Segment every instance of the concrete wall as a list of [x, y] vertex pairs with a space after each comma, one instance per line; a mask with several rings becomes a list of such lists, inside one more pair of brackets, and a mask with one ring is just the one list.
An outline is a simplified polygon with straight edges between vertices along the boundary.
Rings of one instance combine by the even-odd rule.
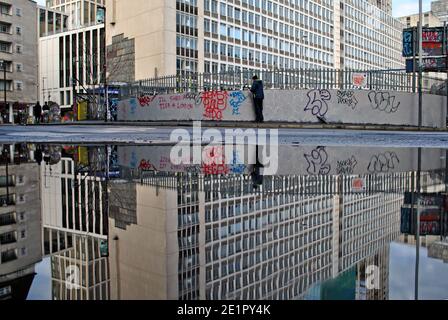
[[[320, 90], [270, 90], [265, 92], [264, 111], [265, 121], [280, 122], [309, 123], [319, 123], [319, 117], [324, 117], [329, 123], [395, 125], [418, 126], [418, 95], [413, 93], [359, 90]], [[120, 101], [118, 109], [118, 121], [152, 121], [206, 120], [223, 121], [254, 121], [255, 117], [252, 98], [249, 91], [214, 91], [212, 92], [176, 94], [169, 95], [145, 96]], [[423, 127], [444, 127], [446, 115], [446, 97], [425, 94], [423, 98]]]
[[107, 13], [106, 40], [106, 46], [112, 45], [112, 37], [119, 35], [123, 35], [123, 37], [135, 40], [135, 80], [137, 80], [156, 76], [156, 68], [158, 75], [171, 75], [176, 73], [176, 0], [106, 0]]
[[[366, 148], [352, 147], [287, 146], [278, 146], [278, 166], [277, 175], [353, 175], [392, 173], [413, 171], [417, 170], [418, 149], [373, 147]], [[189, 172], [204, 173], [204, 164], [188, 164], [174, 165], [170, 160], [171, 146], [118, 146], [118, 160], [120, 165], [134, 169], [141, 169], [171, 172]], [[438, 149], [423, 149], [422, 154], [422, 171], [429, 171], [444, 168], [445, 164], [444, 159], [445, 151]], [[245, 158], [238, 154], [238, 161], [233, 164], [228, 164], [215, 173], [227, 173], [231, 174], [250, 173], [255, 156], [255, 150], [252, 150], [252, 154]], [[274, 162], [275, 157], [271, 156]]]

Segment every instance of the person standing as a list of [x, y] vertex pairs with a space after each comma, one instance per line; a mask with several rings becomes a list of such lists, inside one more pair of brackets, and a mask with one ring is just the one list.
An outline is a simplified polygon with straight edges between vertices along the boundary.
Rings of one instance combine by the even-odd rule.
[[37, 102], [33, 109], [33, 114], [35, 119], [35, 123], [39, 123], [41, 122], [42, 110], [41, 106], [39, 102]]
[[256, 75], [251, 79], [253, 79], [253, 83], [251, 88], [250, 91], [252, 92], [254, 100], [255, 111], [256, 115], [256, 122], [260, 123], [264, 122], [263, 109], [264, 92], [263, 83], [261, 79], [260, 81]]

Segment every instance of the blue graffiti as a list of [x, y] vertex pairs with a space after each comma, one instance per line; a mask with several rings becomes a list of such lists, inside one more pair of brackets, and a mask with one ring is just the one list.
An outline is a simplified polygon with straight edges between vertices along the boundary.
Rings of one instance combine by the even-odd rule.
[[135, 114], [137, 107], [137, 100], [136, 98], [132, 98], [131, 100], [130, 98], [129, 104], [130, 102], [131, 111], [130, 109], [131, 114]]
[[132, 168], [137, 168], [137, 166], [138, 162], [136, 153], [133, 151], [131, 155], [130, 166]]
[[232, 164], [229, 166], [230, 172], [237, 174], [242, 174], [245, 172], [246, 168], [246, 166], [240, 159], [237, 152], [235, 151], [233, 151], [233, 155]]
[[247, 99], [243, 92], [239, 91], [233, 91], [235, 92], [231, 92], [230, 95], [231, 99], [230, 100], [230, 104], [232, 108], [232, 115], [240, 115], [240, 108], [242, 103]]

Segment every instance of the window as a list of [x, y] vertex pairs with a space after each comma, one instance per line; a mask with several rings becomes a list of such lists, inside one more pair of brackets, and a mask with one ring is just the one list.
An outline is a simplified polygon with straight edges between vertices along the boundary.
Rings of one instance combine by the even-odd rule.
[[11, 52], [11, 44], [6, 42], [0, 42], [0, 52], [4, 52], [9, 53]]
[[[21, 81], [17, 81], [16, 84], [16, 90], [18, 91], [22, 91], [23, 89], [23, 83]], [[20, 201], [24, 201], [24, 197], [22, 194], [19, 199]]]
[[17, 45], [16, 48], [16, 53], [21, 54], [22, 52], [22, 46], [21, 45]]
[[21, 8], [16, 8], [16, 15], [18, 16], [22, 16], [22, 12]]
[[0, 23], [0, 33], [10, 33], [10, 25], [5, 23]]
[[16, 71], [18, 72], [22, 72], [23, 71], [23, 67], [22, 64], [18, 63], [16, 65]]
[[10, 10], [11, 6], [7, 4], [3, 3], [1, 4], [0, 5], [0, 13], [6, 15], [10, 15]]
[[18, 27], [17, 25], [16, 30], [17, 35], [21, 35], [22, 33], [22, 29], [19, 25]]

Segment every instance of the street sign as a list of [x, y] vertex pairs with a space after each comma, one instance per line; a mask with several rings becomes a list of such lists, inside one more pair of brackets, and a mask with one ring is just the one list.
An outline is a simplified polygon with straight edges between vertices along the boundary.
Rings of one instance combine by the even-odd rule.
[[354, 178], [352, 181], [351, 186], [351, 191], [354, 193], [366, 192], [366, 182], [365, 178]]
[[[446, 40], [448, 39], [447, 35], [444, 30], [444, 27], [432, 27], [430, 28], [422, 28], [422, 42], [423, 56], [425, 57], [440, 56], [445, 54], [443, 47], [444, 42], [446, 48], [448, 43]], [[403, 31], [403, 57], [407, 57], [407, 58], [419, 55], [418, 48], [418, 33], [416, 28], [409, 28], [404, 30]]]
[[352, 82], [353, 86], [358, 87], [365, 87], [367, 84], [367, 74], [365, 73], [353, 73], [352, 76]]

